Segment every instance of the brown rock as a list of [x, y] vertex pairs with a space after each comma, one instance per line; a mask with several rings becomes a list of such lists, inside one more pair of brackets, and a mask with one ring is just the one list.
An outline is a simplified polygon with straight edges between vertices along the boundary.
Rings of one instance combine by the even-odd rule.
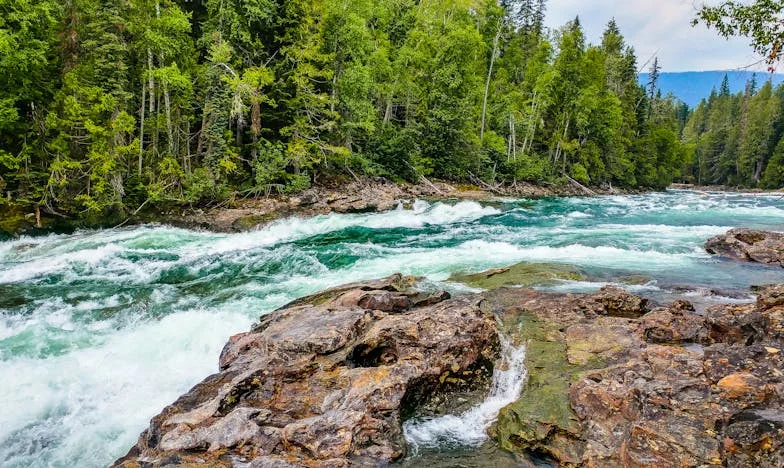
[[226, 467], [244, 462], [253, 467], [323, 467], [378, 466], [398, 460], [405, 452], [400, 419], [416, 408], [437, 414], [452, 395], [483, 388], [498, 345], [493, 314], [506, 332], [527, 345], [528, 378], [522, 398], [502, 409], [491, 431], [501, 447], [522, 454], [549, 457], [561, 466], [784, 466], [784, 285], [761, 288], [756, 304], [717, 305], [698, 315], [687, 301], [678, 301], [645, 314], [646, 302], [619, 289], [607, 288], [593, 294], [551, 294], [516, 288], [504, 288], [450, 300], [445, 292], [425, 293], [413, 290], [414, 280], [397, 275], [388, 279], [350, 284], [300, 300], [264, 317], [251, 332], [232, 336], [221, 355], [221, 372], [209, 377], [154, 418], [133, 449], [118, 464], [129, 467], [142, 462], [155, 466], [195, 463]]
[[635, 329], [620, 321], [600, 317], [591, 323], [577, 324], [571, 326], [566, 330], [567, 359], [571, 364], [586, 365], [593, 361], [601, 363], [605, 365], [627, 360], [631, 352], [641, 348], [642, 343]]
[[705, 317], [695, 313], [692, 305], [685, 301], [677, 301], [672, 306], [653, 310], [642, 318], [642, 327], [646, 341], [653, 343], [698, 343], [707, 341], [709, 335]]
[[780, 233], [747, 229], [733, 229], [722, 235], [714, 237], [706, 242], [705, 247], [708, 253], [724, 256], [733, 260], [755, 262], [780, 266], [784, 266], [784, 234]]
[[763, 314], [752, 305], [717, 305], [707, 309], [705, 319], [709, 329], [709, 335], [712, 342], [735, 344], [750, 344], [761, 339], [766, 334], [767, 322]]
[[636, 318], [641, 316], [647, 312], [648, 300], [631, 294], [620, 288], [612, 286], [605, 286], [598, 292], [592, 295], [592, 299], [601, 303], [604, 307], [603, 315], [628, 318]]
[[[756, 304], [714, 306], [704, 315], [696, 314], [691, 304], [680, 300], [635, 319], [610, 316], [601, 293], [556, 295], [520, 290], [505, 290], [486, 293], [508, 330], [521, 329], [529, 344], [529, 383], [520, 400], [501, 411], [497, 427], [498, 436], [504, 448], [547, 454], [561, 466], [784, 466], [784, 447], [784, 345], [780, 328], [784, 301], [784, 286], [763, 289]], [[569, 389], [568, 408], [564, 408], [558, 394], [561, 388]]]
[[[269, 315], [251, 332], [232, 337], [221, 355], [220, 372], [204, 380], [153, 419], [132, 450], [116, 465], [129, 467], [141, 462], [163, 467], [176, 457], [179, 463], [205, 463], [220, 466], [242, 462], [257, 466], [348, 466], [352, 459], [375, 465], [395, 461], [405, 453], [400, 414], [426, 401], [425, 396], [436, 396], [451, 388], [473, 389], [486, 384], [499, 345], [495, 320], [480, 310], [478, 299], [470, 296], [438, 302], [443, 293], [424, 295], [405, 286], [411, 282], [398, 275], [383, 280], [359, 283], [307, 298]], [[447, 371], [462, 376], [444, 383], [440, 377]]]
[[748, 373], [737, 373], [726, 376], [715, 385], [726, 394], [727, 398], [734, 399], [746, 398], [761, 401], [765, 400], [765, 393], [764, 384], [762, 380]]

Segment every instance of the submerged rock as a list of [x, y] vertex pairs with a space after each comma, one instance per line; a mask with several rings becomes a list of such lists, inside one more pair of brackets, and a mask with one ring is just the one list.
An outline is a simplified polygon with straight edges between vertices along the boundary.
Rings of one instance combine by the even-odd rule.
[[126, 457], [118, 461], [116, 466], [163, 465], [197, 463], [226, 466], [241, 462], [256, 466], [321, 466], [375, 465], [394, 461], [406, 454], [400, 416], [448, 391], [464, 391], [486, 383], [499, 348], [495, 319], [480, 309], [480, 298], [469, 296], [450, 300], [446, 293], [424, 294], [413, 289], [410, 280], [397, 275], [383, 280], [352, 284], [304, 299], [264, 317], [251, 332], [233, 336], [221, 354], [219, 373], [212, 375], [157, 415]]
[[505, 286], [517, 286], [526, 287], [552, 285], [561, 280], [584, 280], [584, 274], [576, 267], [564, 264], [546, 263], [520, 263], [509, 267], [493, 269], [474, 274], [460, 274], [450, 276], [449, 281], [462, 283], [473, 287], [485, 289], [493, 289]]
[[748, 229], [732, 229], [725, 234], [714, 237], [706, 242], [705, 247], [708, 253], [718, 255], [735, 260], [775, 265], [784, 267], [784, 233], [772, 232]]

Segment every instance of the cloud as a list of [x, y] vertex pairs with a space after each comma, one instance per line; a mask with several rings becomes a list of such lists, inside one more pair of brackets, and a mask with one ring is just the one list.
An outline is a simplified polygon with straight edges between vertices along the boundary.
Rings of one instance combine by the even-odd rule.
[[[691, 23], [701, 3], [693, 0], [638, 0], [633, 2], [612, 0], [549, 0], [547, 26], [557, 28], [579, 15], [589, 42], [598, 43], [608, 21], [614, 17], [629, 44], [634, 47], [641, 65], [656, 54], [664, 71], [689, 71], [734, 69], [746, 67], [760, 60], [759, 56], [755, 55], [745, 38], [726, 40], [702, 25], [692, 27]], [[754, 69], [765, 70], [765, 65], [759, 64]]]

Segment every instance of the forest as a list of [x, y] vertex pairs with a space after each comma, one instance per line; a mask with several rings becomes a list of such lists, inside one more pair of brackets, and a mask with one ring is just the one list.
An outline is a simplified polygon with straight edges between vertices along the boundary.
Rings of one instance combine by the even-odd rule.
[[[570, 179], [591, 186], [663, 188], [675, 180], [773, 186], [784, 183], [784, 143], [775, 145], [783, 126], [769, 127], [765, 120], [780, 113], [782, 92], [763, 85], [737, 97], [719, 92], [691, 114], [687, 106], [657, 90], [658, 59], [641, 64], [614, 21], [609, 21], [599, 44], [588, 44], [578, 17], [556, 31], [545, 28], [546, 0], [132, 0], [0, 0], [0, 204], [42, 208], [45, 212], [83, 217], [129, 212], [145, 204], [210, 204], [238, 197], [295, 192], [336, 177], [381, 176], [404, 182], [429, 178], [511, 185], [521, 181], [559, 185]], [[639, 86], [637, 73], [650, 68], [651, 84]]]
[[773, 87], [769, 80], [760, 85], [756, 77], [747, 83], [744, 93], [731, 94], [726, 77], [719, 90], [714, 91], [708, 99], [702, 101], [694, 110], [683, 131], [683, 142], [694, 150], [693, 164], [683, 172], [690, 181], [700, 184], [717, 184], [733, 186], [773, 189], [784, 187], [784, 89], [784, 85]]

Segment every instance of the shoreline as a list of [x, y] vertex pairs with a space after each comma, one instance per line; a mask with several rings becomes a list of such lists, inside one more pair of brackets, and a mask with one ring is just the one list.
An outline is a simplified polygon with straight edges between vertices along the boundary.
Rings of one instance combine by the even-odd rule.
[[780, 194], [784, 197], [784, 188], [773, 190], [753, 188], [749, 188], [720, 185], [705, 185], [683, 184], [672, 183], [668, 188], [674, 190], [686, 190], [702, 192], [719, 192], [736, 193], [759, 194]]
[[[517, 189], [490, 192], [474, 185], [448, 183], [439, 181], [414, 184], [402, 184], [380, 179], [365, 179], [335, 186], [317, 186], [291, 196], [279, 195], [261, 198], [252, 198], [236, 201], [230, 206], [201, 209], [188, 208], [178, 213], [174, 210], [141, 216], [133, 224], [159, 223], [187, 229], [200, 229], [214, 232], [227, 233], [245, 232], [284, 218], [293, 216], [310, 217], [334, 213], [343, 214], [380, 213], [395, 209], [400, 201], [411, 201], [419, 199], [431, 201], [489, 201], [504, 197], [535, 198], [588, 196], [583, 190], [573, 186], [547, 187], [529, 184], [518, 184]], [[592, 189], [595, 196], [643, 193], [641, 191], [629, 191]]]
[[[461, 184], [424, 180], [417, 184], [393, 182], [383, 178], [361, 178], [350, 182], [318, 185], [292, 195], [273, 195], [229, 200], [217, 206], [205, 207], [182, 205], [144, 210], [126, 218], [119, 217], [108, 219], [101, 223], [92, 223], [79, 219], [61, 218], [44, 214], [42, 229], [35, 226], [35, 213], [19, 207], [6, 207], [0, 214], [0, 241], [26, 236], [36, 236], [54, 233], [70, 233], [80, 229], [108, 229], [149, 224], [160, 224], [184, 229], [208, 231], [218, 233], [239, 233], [258, 228], [280, 219], [295, 216], [307, 218], [325, 214], [380, 213], [394, 209], [400, 201], [421, 199], [429, 201], [469, 200], [484, 201], [507, 197], [535, 199], [553, 197], [582, 197], [644, 194], [658, 191], [651, 189], [621, 189], [609, 187], [584, 187], [576, 185], [550, 186], [526, 183], [494, 188], [484, 188], [471, 184]], [[784, 190], [745, 189], [737, 187], [672, 184], [666, 190], [683, 190], [701, 192], [723, 192], [735, 194], [781, 194], [784, 198]]]
[[293, 195], [274, 195], [231, 200], [214, 207], [177, 206], [144, 210], [127, 218], [119, 218], [97, 223], [47, 216], [43, 217], [44, 228], [35, 227], [35, 213], [27, 213], [23, 208], [6, 208], [4, 212], [0, 212], [0, 241], [27, 235], [31, 236], [72, 232], [79, 229], [109, 229], [118, 227], [148, 224], [161, 224], [185, 229], [204, 230], [219, 233], [238, 233], [254, 229], [280, 219], [293, 216], [309, 217], [334, 213], [342, 214], [384, 212], [395, 208], [399, 201], [422, 199], [430, 201], [463, 200], [480, 201], [503, 197], [531, 198], [564, 197], [577, 197], [642, 194], [655, 191], [644, 189], [619, 189], [610, 187], [552, 186], [519, 183], [511, 187], [500, 187], [489, 190], [470, 184], [454, 184], [441, 181], [423, 181], [416, 184], [393, 182], [383, 178], [361, 178], [348, 183], [318, 185]]

